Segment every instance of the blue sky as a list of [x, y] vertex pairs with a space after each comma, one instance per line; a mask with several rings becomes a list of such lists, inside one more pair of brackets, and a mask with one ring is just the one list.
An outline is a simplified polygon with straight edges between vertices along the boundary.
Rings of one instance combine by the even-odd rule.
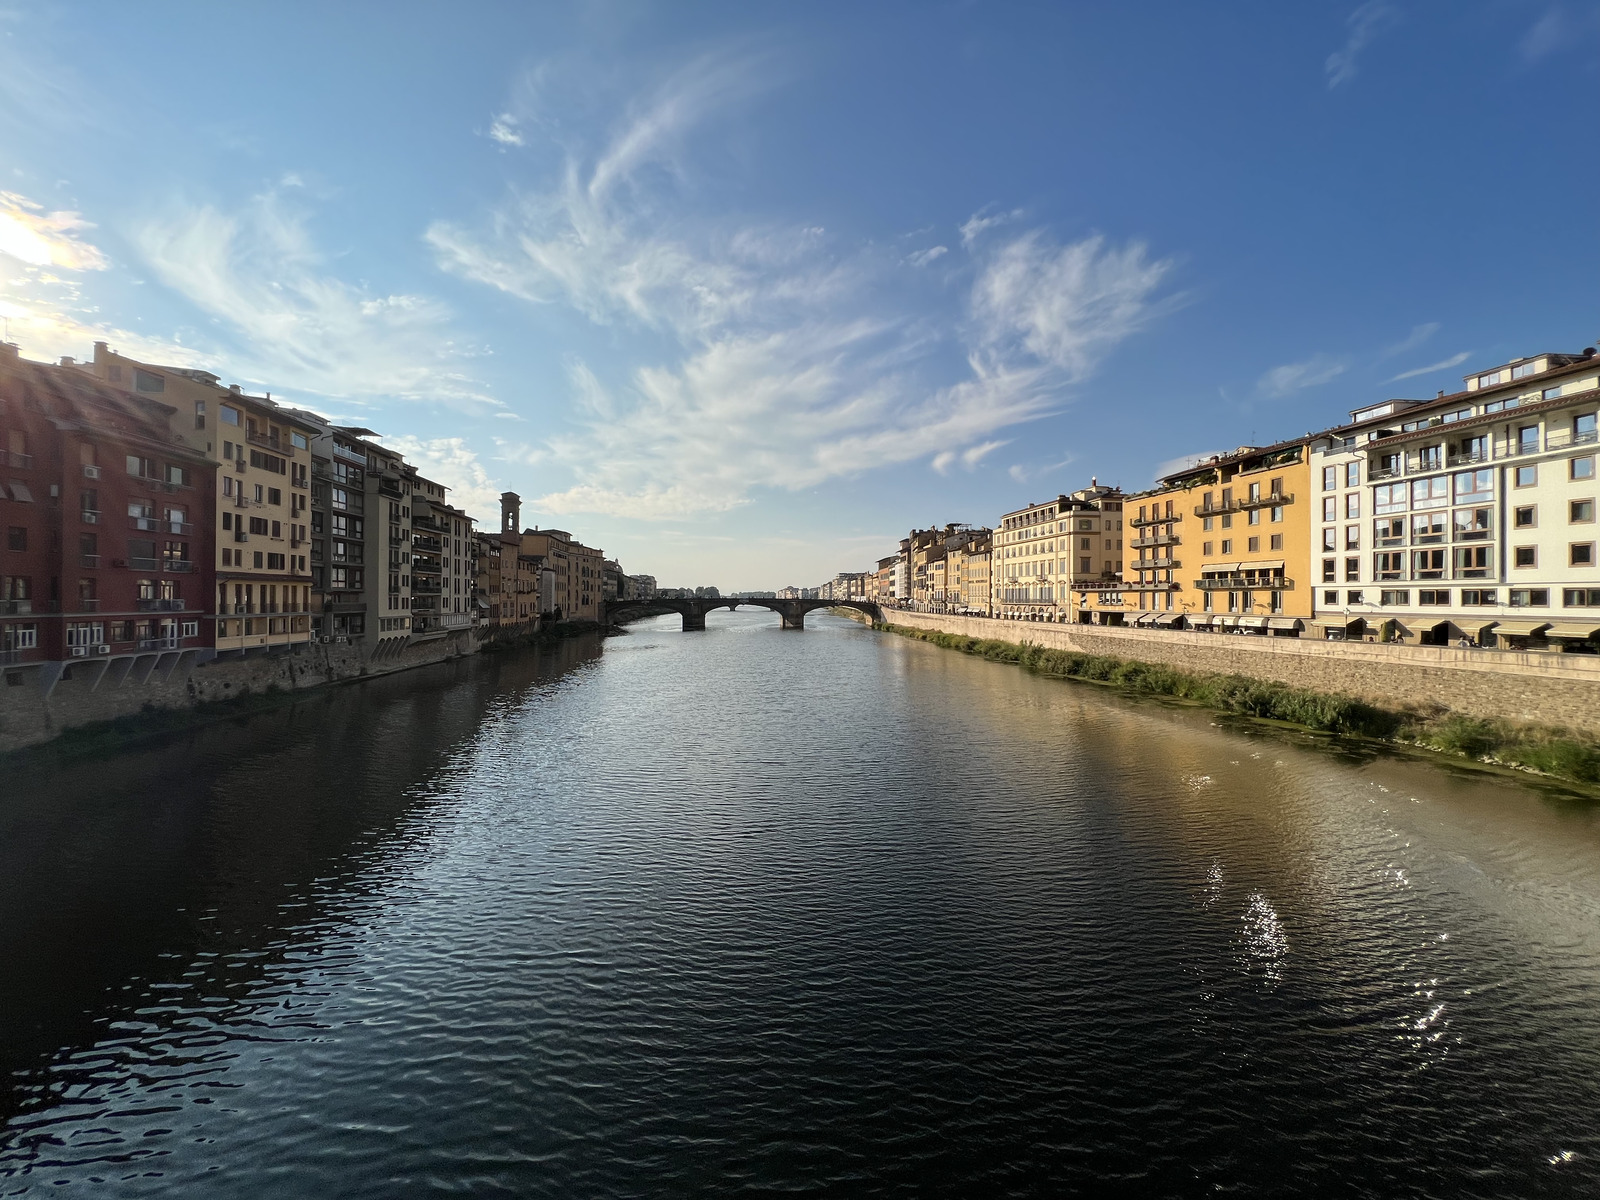
[[1163, 463], [1327, 426], [1372, 399], [1456, 389], [1465, 371], [1535, 351], [1580, 349], [1600, 336], [1593, 290], [1600, 11], [1594, 4], [1397, 1], [1361, 4], [929, 5], [109, 5], [0, 6], [0, 314], [29, 357], [88, 356], [93, 339], [156, 361], [185, 363], [382, 432], [484, 519], [505, 487], [524, 495], [526, 522], [563, 527], [665, 583], [776, 588], [867, 566], [915, 524], [994, 521], [1003, 510], [1089, 481], [1145, 487]]

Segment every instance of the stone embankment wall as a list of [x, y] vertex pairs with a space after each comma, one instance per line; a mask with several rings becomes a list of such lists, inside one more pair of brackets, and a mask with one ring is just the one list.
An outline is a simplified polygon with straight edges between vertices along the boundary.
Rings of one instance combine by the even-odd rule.
[[371, 658], [360, 645], [308, 643], [252, 657], [229, 656], [198, 664], [192, 654], [101, 661], [79, 660], [47, 693], [34, 670], [6, 672], [19, 683], [0, 685], [0, 753], [43, 743], [72, 728], [132, 715], [151, 709], [181, 709], [273, 690], [291, 691], [393, 673], [478, 652], [478, 641], [471, 630], [409, 645], [394, 653]]
[[885, 610], [890, 624], [972, 637], [1032, 643], [1049, 648], [1160, 664], [1191, 671], [1233, 674], [1355, 697], [1385, 709], [1431, 710], [1441, 706], [1468, 716], [1560, 726], [1600, 736], [1600, 656], [1351, 642], [1023, 622]]

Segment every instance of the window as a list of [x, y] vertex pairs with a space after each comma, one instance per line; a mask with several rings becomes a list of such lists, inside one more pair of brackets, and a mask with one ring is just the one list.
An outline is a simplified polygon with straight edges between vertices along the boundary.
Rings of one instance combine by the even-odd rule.
[[1515, 588], [1509, 590], [1509, 604], [1514, 607], [1547, 607], [1549, 603], [1549, 590], [1542, 588], [1533, 589], [1521, 588]]
[[1270, 537], [1270, 549], [1280, 551], [1283, 549], [1283, 534], [1272, 534]]
[[1445, 551], [1442, 549], [1412, 550], [1412, 579], [1436, 579], [1445, 577]]
[[1221, 525], [1223, 529], [1232, 528], [1233, 516], [1228, 513], [1224, 513], [1221, 517]]
[[1531, 568], [1537, 566], [1537, 548], [1533, 546], [1518, 546], [1513, 549], [1513, 565], [1518, 568]]
[[1537, 362], [1530, 362], [1512, 367], [1511, 378], [1514, 380], [1524, 378], [1536, 373], [1537, 366]]
[[1457, 503], [1490, 498], [1493, 493], [1493, 477], [1494, 473], [1492, 469], [1481, 469], [1477, 470], [1459, 472], [1454, 475], [1454, 490]]
[[1513, 524], [1515, 528], [1531, 528], [1536, 526], [1536, 506], [1522, 506], [1513, 510]]
[[276, 488], [268, 488], [266, 493], [267, 497], [267, 503], [276, 506], [281, 506], [282, 502], [282, 494], [280, 489]]
[[1600, 588], [1569, 588], [1563, 590], [1563, 607], [1600, 607]]
[[1338, 602], [1338, 590], [1324, 590], [1323, 595], [1323, 603], [1326, 605], [1336, 605]]
[[1203, 531], [1208, 532], [1212, 531], [1214, 518], [1210, 516], [1206, 516], [1202, 518], [1202, 525]]
[[1357, 461], [1346, 464], [1345, 473], [1345, 483], [1347, 487], [1356, 487], [1360, 485], [1360, 465]]
[[1260, 537], [1250, 537], [1247, 541], [1247, 552], [1252, 554], [1260, 552]]
[[133, 371], [135, 390], [142, 393], [164, 393], [164, 377], [135, 367]]
[[1490, 546], [1467, 546], [1453, 548], [1453, 563], [1455, 578], [1486, 578], [1490, 573]]
[[1413, 514], [1411, 518], [1411, 529], [1412, 543], [1418, 545], [1444, 542], [1446, 535], [1446, 515], [1441, 512], [1427, 513]]
[[1374, 522], [1374, 536], [1376, 546], [1404, 544], [1407, 522], [1405, 517], [1391, 517], [1380, 519]]
[[1461, 593], [1461, 603], [1464, 607], [1487, 606], [1497, 605], [1497, 591], [1493, 589], [1463, 589]]
[[1353, 605], [1364, 604], [1364, 594], [1362, 590], [1357, 589], [1346, 591], [1346, 603]]
[[1407, 510], [1409, 489], [1407, 484], [1403, 482], [1389, 485], [1382, 485], [1374, 489], [1374, 514], [1403, 512]]
[[12, 551], [27, 551], [27, 527], [9, 526], [7, 533], [7, 548]]
[[1251, 525], [1259, 525], [1261, 522], [1262, 511], [1259, 509], [1253, 509], [1248, 512], [1247, 523]]
[[1517, 431], [1517, 453], [1531, 453], [1538, 451], [1539, 441], [1539, 425], [1525, 425], [1519, 427]]
[[1391, 551], [1374, 554], [1375, 579], [1381, 580], [1398, 580], [1404, 578], [1405, 551]]
[[1221, 554], [1226, 555], [1231, 554], [1233, 545], [1232, 539], [1223, 539], [1221, 542]]
[[249, 532], [252, 534], [265, 536], [268, 532], [268, 523], [266, 519], [253, 517], [249, 519]]
[[203, 431], [206, 427], [206, 401], [196, 401], [194, 407], [194, 413], [195, 429]]
[[1594, 549], [1594, 543], [1575, 543], [1570, 545], [1569, 562], [1571, 566], [1591, 566], [1595, 564]]
[[1571, 501], [1569, 505], [1569, 523], [1589, 523], [1594, 521], [1594, 499], [1584, 499]]
[[1480, 388], [1494, 386], [1502, 382], [1505, 373], [1501, 371], [1494, 371], [1479, 376], [1477, 381]]
[[138, 456], [128, 455], [126, 459], [127, 474], [136, 477], [156, 479], [160, 478], [157, 464], [152, 460], [143, 458]]
[[266, 555], [267, 565], [267, 569], [280, 571], [285, 569], [285, 556], [280, 553], [269, 553]]
[[1350, 493], [1346, 495], [1345, 513], [1346, 519], [1359, 519], [1361, 514], [1361, 498], [1359, 493]]
[[1517, 467], [1514, 473], [1514, 486], [1519, 488], [1537, 485], [1537, 467], [1530, 465]]
[[1270, 520], [1274, 523], [1281, 523], [1284, 518], [1284, 511], [1283, 506], [1279, 505], [1271, 506], [1270, 513]]
[[1334, 465], [1329, 465], [1324, 467], [1323, 473], [1322, 490], [1327, 491], [1337, 490], [1338, 484], [1338, 468]]
[[1202, 553], [1203, 557], [1210, 557], [1213, 553], [1214, 543], [1209, 541], [1202, 543]]
[[1345, 528], [1345, 550], [1358, 550], [1360, 547], [1360, 533], [1359, 526], [1352, 525]]
[[253, 553], [253, 567], [260, 570], [263, 566], [263, 559], [264, 557], [263, 552], [258, 551]]
[[1386, 606], [1396, 605], [1409, 606], [1411, 593], [1407, 590], [1381, 590], [1380, 595], [1380, 604]]
[[1338, 520], [1337, 505], [1337, 498], [1330, 496], [1324, 498], [1323, 505], [1323, 514], [1322, 518], [1324, 522], [1332, 522]]
[[1337, 529], [1333, 527], [1324, 527], [1322, 537], [1322, 547], [1324, 551], [1331, 552], [1337, 550]]
[[1449, 499], [1449, 488], [1448, 479], [1442, 475], [1425, 479], [1413, 480], [1411, 487], [1412, 508], [1425, 509], [1445, 506]]
[[1344, 571], [1344, 577], [1346, 582], [1356, 582], [1360, 580], [1360, 559], [1355, 557], [1345, 558]]
[[304, 450], [309, 448], [309, 442], [307, 438], [304, 434], [292, 431], [290, 437], [291, 445], [296, 449]]
[[1595, 458], [1592, 454], [1571, 459], [1569, 469], [1569, 478], [1573, 480], [1586, 480], [1595, 478]]
[[219, 407], [219, 415], [223, 423], [238, 427], [241, 423], [241, 419], [239, 411], [226, 405], [223, 405]]
[[1484, 507], [1472, 509], [1456, 509], [1453, 514], [1454, 540], [1461, 541], [1486, 540], [1492, 535], [1492, 509]]
[[1451, 593], [1447, 588], [1437, 590], [1421, 590], [1418, 594], [1418, 605], [1449, 605]]

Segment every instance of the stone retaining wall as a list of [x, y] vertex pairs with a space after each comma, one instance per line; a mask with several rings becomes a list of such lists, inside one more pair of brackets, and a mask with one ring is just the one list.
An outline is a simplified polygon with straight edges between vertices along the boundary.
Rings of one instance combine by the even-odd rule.
[[1166, 665], [1191, 671], [1234, 674], [1352, 696], [1387, 709], [1424, 709], [1439, 705], [1465, 715], [1561, 726], [1600, 736], [1600, 656], [1320, 640], [1010, 621], [885, 610], [885, 618], [892, 624], [965, 636], [1032, 643], [1051, 648]]

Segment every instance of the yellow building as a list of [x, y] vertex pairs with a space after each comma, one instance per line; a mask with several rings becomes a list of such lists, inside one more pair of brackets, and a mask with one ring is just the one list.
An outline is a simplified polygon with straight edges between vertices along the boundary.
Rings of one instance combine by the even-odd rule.
[[969, 537], [948, 551], [946, 561], [945, 584], [945, 611], [965, 615], [990, 615], [990, 575], [992, 548], [992, 532], [984, 529], [972, 531]]
[[[1312, 615], [1313, 591], [1306, 574], [1311, 558], [1309, 439], [1302, 438], [1266, 447], [1247, 447], [1161, 478], [1155, 488], [1126, 497], [1131, 537], [1121, 590], [1124, 623], [1290, 635], [1300, 632]], [[1108, 616], [1115, 606], [1097, 592], [1079, 608]]]
[[217, 546], [216, 649], [241, 651], [310, 641], [311, 574], [308, 563], [311, 443], [318, 429], [265, 396], [246, 396], [238, 386], [222, 387], [218, 376], [205, 371], [144, 363], [116, 353], [97, 341], [92, 363], [64, 362], [134, 394], [156, 397], [176, 409], [171, 432], [188, 446], [221, 462], [217, 468], [216, 513], [189, 515], [184, 521], [214, 520]]
[[1124, 497], [1119, 490], [1091, 481], [1092, 486], [1005, 514], [995, 532], [991, 576], [993, 615], [1021, 620], [1073, 621], [1073, 594], [1114, 588], [1119, 585], [1124, 563]]

